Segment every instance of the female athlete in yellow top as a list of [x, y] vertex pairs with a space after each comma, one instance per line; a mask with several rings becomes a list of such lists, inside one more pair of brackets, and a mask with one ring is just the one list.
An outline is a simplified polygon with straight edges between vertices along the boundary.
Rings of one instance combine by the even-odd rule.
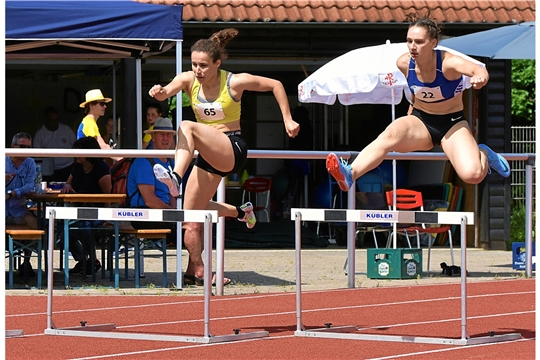
[[[240, 207], [211, 201], [223, 176], [238, 171], [244, 166], [247, 156], [247, 144], [241, 135], [240, 118], [240, 100], [244, 91], [272, 92], [279, 105], [288, 137], [295, 137], [299, 131], [299, 126], [292, 118], [286, 92], [280, 81], [246, 73], [233, 74], [219, 68], [226, 57], [225, 45], [239, 33], [236, 29], [224, 29], [214, 34], [208, 39], [200, 39], [191, 48], [192, 71], [181, 72], [167, 86], [155, 85], [150, 90], [148, 94], [161, 102], [183, 90], [188, 95], [198, 122], [182, 121], [177, 132], [177, 142], [175, 156], [175, 167], [171, 171], [159, 166], [154, 167], [156, 178], [167, 184], [173, 196], [179, 196], [181, 192], [182, 177], [187, 170], [195, 150], [200, 152], [187, 182], [184, 197], [184, 210], [218, 210], [219, 216], [235, 217], [245, 222], [250, 229], [256, 224], [251, 205], [246, 203]], [[202, 231], [202, 223], [184, 223], [185, 233], [184, 241], [189, 252], [189, 262], [184, 278], [185, 284], [194, 283], [201, 286], [204, 269], [201, 255], [203, 246]], [[225, 278], [225, 283], [231, 281]]]

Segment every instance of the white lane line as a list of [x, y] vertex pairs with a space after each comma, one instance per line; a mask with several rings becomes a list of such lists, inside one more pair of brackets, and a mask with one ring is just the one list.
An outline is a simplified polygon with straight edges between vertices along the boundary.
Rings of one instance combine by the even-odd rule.
[[[201, 303], [204, 301], [202, 300], [194, 300], [183, 302], [174, 302], [151, 304], [147, 304], [123, 306], [117, 306], [101, 308], [95, 308], [71, 310], [62, 310], [54, 311], [53, 315], [58, 314], [106, 311], [128, 309], [137, 309], [164, 306], [171, 307], [169, 306], [180, 305]], [[454, 296], [452, 297], [405, 301], [401, 302], [395, 302], [372, 304], [354, 306], [353, 308], [361, 307], [382, 306], [401, 304], [408, 304], [412, 303], [460, 299], [460, 296]], [[524, 291], [522, 292], [514, 292], [489, 294], [471, 295], [467, 296], [467, 299], [471, 299], [484, 297], [505, 296], [535, 294], [535, 291]], [[248, 300], [279, 296], [293, 296], [296, 294], [290, 293], [285, 294], [274, 294], [266, 296], [255, 296], [235, 298], [228, 298], [212, 299], [211, 303], [222, 301], [244, 300]], [[41, 312], [37, 313], [30, 313], [6, 315], [5, 318], [31, 316], [46, 315], [46, 312]], [[314, 311], [325, 310], [323, 309], [316, 309], [312, 310], [302, 310], [305, 311]]]
[[182, 350], [186, 349], [206, 347], [215, 346], [230, 345], [238, 343], [257, 341], [267, 341], [277, 339], [287, 338], [294, 337], [294, 335], [286, 335], [282, 336], [278, 336], [270, 338], [265, 338], [251, 339], [241, 340], [229, 342], [215, 343], [207, 344], [193, 345], [174, 347], [159, 349], [146, 350], [126, 353], [120, 353], [104, 355], [99, 355], [90, 357], [78, 358], [66, 359], [69, 360], [87, 360], [107, 358], [116, 357], [137, 355], [144, 354], [155, 353], [167, 351]]
[[[501, 345], [508, 344], [508, 342], [493, 342], [495, 343], [478, 344], [463, 346], [455, 346], [448, 348], [418, 352], [409, 353], [405, 354], [399, 354], [385, 357], [373, 358], [365, 359], [368, 360], [381, 360], [401, 358], [408, 357], [415, 357], [421, 355], [437, 353], [452, 351], [467, 350], [478, 347], [491, 346]], [[512, 342], [519, 342], [535, 340], [537, 338], [526, 338], [522, 339], [513, 340]]]
[[[242, 342], [263, 341], [276, 340], [286, 338], [294, 337], [294, 335], [283, 335], [281, 336], [272, 336], [268, 338], [256, 339], [249, 339], [237, 341], [209, 344], [190, 345], [164, 348], [125, 353], [119, 353], [72, 359], [70, 360], [83, 360], [98, 359], [134, 355], [139, 354], [154, 353], [203, 347], [207, 346], [230, 345]], [[402, 357], [406, 357], [432, 353], [464, 349], [464, 347], [459, 347], [453, 346], [449, 348], [395, 355], [379, 358], [374, 358], [369, 360], [381, 360]], [[460, 321], [460, 318], [454, 318], [452, 319], [438, 320], [434, 321], [416, 322], [398, 324], [380, 325], [370, 328], [362, 328], [365, 329], [372, 329], [382, 327], [389, 329], [396, 327], [401, 327], [410, 325], [442, 323], [443, 322]], [[533, 313], [536, 311], [527, 311], [523, 312], [517, 312], [469, 317], [468, 319], [489, 318], [520, 315]], [[473, 347], [499, 344], [503, 344], [505, 342], [499, 343], [470, 345], [465, 348], [469, 349]], [[530, 339], [520, 339], [515, 341], [535, 340], [535, 338]]]

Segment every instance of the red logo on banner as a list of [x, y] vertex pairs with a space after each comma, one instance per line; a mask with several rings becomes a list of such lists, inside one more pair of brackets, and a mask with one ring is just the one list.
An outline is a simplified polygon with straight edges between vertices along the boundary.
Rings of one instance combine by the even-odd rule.
[[392, 85], [398, 82], [396, 81], [398, 80], [394, 79], [393, 73], [389, 73], [381, 80], [381, 84], [384, 86], [394, 86]]

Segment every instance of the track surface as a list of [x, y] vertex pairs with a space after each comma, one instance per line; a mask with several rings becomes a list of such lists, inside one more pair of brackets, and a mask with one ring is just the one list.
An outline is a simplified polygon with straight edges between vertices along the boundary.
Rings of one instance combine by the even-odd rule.
[[[6, 359], [105, 359], [109, 358], [142, 359], [353, 359], [535, 359], [535, 279], [513, 279], [508, 280], [468, 283], [467, 288], [467, 329], [470, 337], [487, 336], [491, 331], [496, 334], [521, 333], [521, 340], [489, 344], [464, 346], [298, 337], [293, 335], [297, 327], [295, 293], [278, 293], [213, 297], [210, 302], [210, 329], [213, 335], [233, 335], [233, 329], [241, 329], [241, 334], [257, 331], [268, 331], [271, 335], [265, 338], [212, 344], [44, 335], [47, 324], [47, 296], [6, 296], [6, 330], [24, 330], [23, 337], [6, 339]], [[323, 328], [325, 323], [332, 323], [332, 327], [354, 324], [360, 328], [359, 333], [428, 337], [461, 338], [461, 289], [459, 284], [422, 285], [304, 292], [302, 296], [302, 320], [306, 329]], [[203, 301], [201, 296], [55, 296], [53, 300], [53, 322], [57, 328], [80, 326], [80, 320], [90, 325], [115, 323], [117, 328], [112, 331], [203, 337]]]

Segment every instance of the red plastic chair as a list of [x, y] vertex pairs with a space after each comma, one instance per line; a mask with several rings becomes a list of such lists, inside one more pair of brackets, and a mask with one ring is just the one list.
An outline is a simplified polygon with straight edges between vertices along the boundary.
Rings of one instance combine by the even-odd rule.
[[[244, 185], [242, 197], [242, 204], [248, 201], [252, 203], [255, 211], [265, 214], [266, 222], [270, 222], [269, 211], [270, 201], [271, 179], [259, 177], [260, 178], [250, 178], [245, 180]], [[262, 218], [258, 220], [263, 221]]]
[[[452, 265], [454, 265], [454, 260], [451, 227], [450, 225], [443, 225], [436, 227], [428, 227], [424, 224], [418, 225], [402, 225], [398, 224], [397, 230], [398, 234], [405, 235], [411, 247], [409, 236], [410, 233], [416, 234], [417, 238], [417, 247], [420, 248], [420, 233], [425, 233], [436, 234], [448, 232]], [[396, 189], [396, 210], [411, 210], [424, 211], [424, 204], [421, 192], [405, 189]], [[394, 201], [394, 191], [392, 190], [386, 192], [386, 196], [387, 202], [390, 208], [393, 209]], [[428, 241], [428, 253], [427, 272], [430, 268], [430, 254], [432, 242]], [[390, 237], [386, 247], [389, 247], [390, 238]]]

